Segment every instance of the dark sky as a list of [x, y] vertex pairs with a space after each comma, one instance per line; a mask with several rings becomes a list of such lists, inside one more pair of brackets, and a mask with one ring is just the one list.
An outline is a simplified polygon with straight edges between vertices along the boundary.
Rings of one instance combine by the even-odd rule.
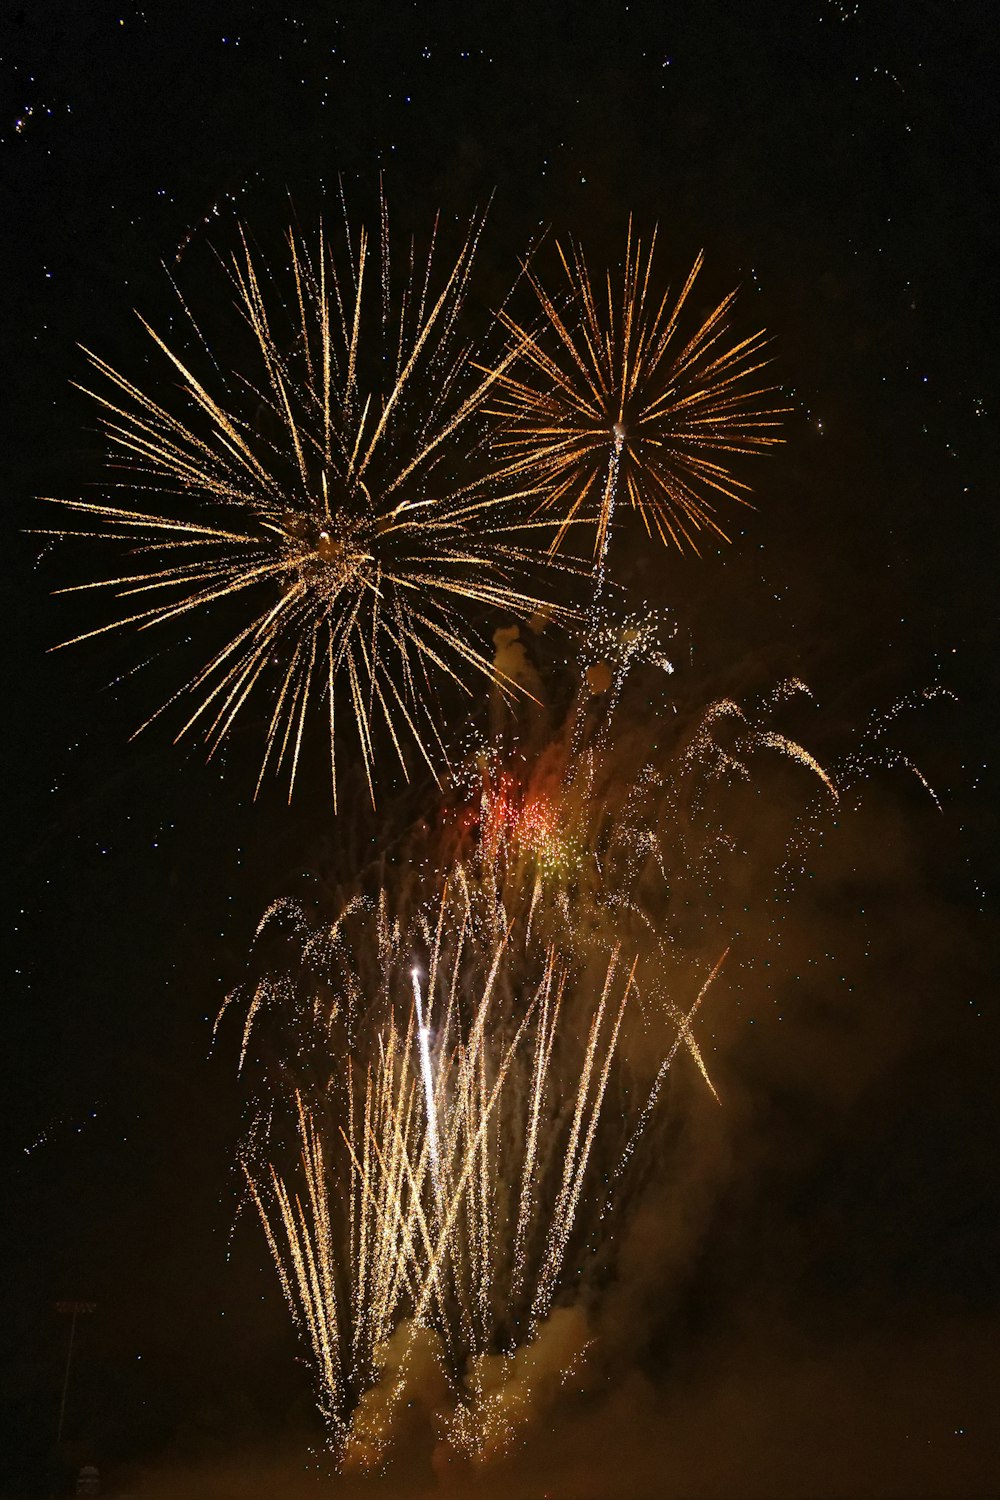
[[704, 246], [711, 292], [742, 284], [742, 317], [775, 333], [779, 378], [795, 397], [786, 448], [752, 473], [757, 509], [737, 516], [733, 544], [696, 559], [622, 550], [631, 586], [677, 616], [691, 649], [681, 692], [692, 703], [800, 674], [816, 692], [809, 742], [824, 756], [846, 754], [872, 713], [933, 682], [955, 695], [901, 721], [896, 742], [936, 787], [942, 813], [907, 775], [875, 771], [784, 916], [790, 957], [769, 988], [735, 985], [717, 1000], [721, 1115], [694, 1110], [696, 1144], [670, 1198], [654, 1196], [629, 1245], [642, 1276], [623, 1275], [619, 1324], [627, 1348], [604, 1389], [562, 1412], [498, 1483], [498, 1494], [754, 1496], [981, 1495], [995, 1491], [1000, 1208], [996, 1154], [996, 609], [998, 60], [987, 6], [938, 0], [531, 4], [273, 3], [13, 4], [0, 15], [0, 141], [5, 309], [3, 429], [6, 894], [0, 1493], [44, 1493], [68, 1331], [53, 1302], [88, 1297], [65, 1427], [74, 1457], [93, 1456], [122, 1487], [145, 1467], [232, 1463], [213, 1491], [190, 1475], [169, 1493], [285, 1494], [310, 1430], [309, 1384], [256, 1229], [234, 1222], [233, 1152], [242, 1108], [230, 1049], [208, 1057], [209, 1020], [243, 969], [257, 915], [340, 835], [317, 784], [287, 807], [277, 784], [253, 804], [254, 745], [239, 736], [221, 767], [156, 728], [129, 742], [157, 684], [123, 675], [139, 659], [125, 641], [47, 655], [78, 615], [49, 594], [74, 566], [22, 532], [43, 523], [34, 495], [84, 493], [103, 471], [77, 343], [139, 371], [145, 358], [132, 308], [157, 315], [170, 301], [162, 262], [203, 285], [209, 246], [231, 247], [236, 214], [263, 235], [318, 214], [340, 173], [361, 199], [384, 179], [403, 219], [469, 213], [493, 195], [483, 270], [500, 288], [540, 226], [577, 234], [597, 260], [618, 255], [629, 213], [660, 230], [663, 262], [677, 272]]

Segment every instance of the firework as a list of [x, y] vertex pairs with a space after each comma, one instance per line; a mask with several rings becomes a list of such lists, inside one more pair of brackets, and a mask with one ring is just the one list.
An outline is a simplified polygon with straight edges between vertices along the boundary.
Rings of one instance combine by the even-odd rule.
[[[667, 1076], [682, 1052], [716, 1098], [695, 1020], [739, 933], [720, 896], [747, 856], [719, 804], [770, 755], [792, 766], [825, 806], [840, 800], [839, 782], [800, 742], [772, 726], [772, 709], [809, 689], [792, 679], [754, 709], [726, 696], [683, 721], [649, 690], [673, 671], [654, 614], [610, 618], [604, 569], [618, 505], [624, 501], [659, 540], [696, 549], [699, 531], [725, 535], [714, 511], [718, 498], [744, 503], [749, 489], [730, 466], [780, 442], [776, 387], [764, 384], [765, 336], [730, 334], [733, 294], [688, 323], [701, 256], [675, 296], [655, 290], [654, 250], [629, 231], [620, 275], [599, 286], [577, 244], [557, 249], [566, 284], [553, 293], [529, 263], [524, 274], [538, 304], [529, 318], [499, 311], [507, 347], [497, 356], [470, 340], [465, 306], [483, 220], [469, 223], [453, 258], [393, 240], [383, 201], [378, 233], [287, 234], [287, 264], [273, 267], [246, 240], [223, 267], [249, 354], [227, 378], [193, 317], [193, 351], [144, 325], [176, 388], [161, 398], [89, 353], [105, 436], [123, 475], [98, 501], [55, 499], [76, 521], [49, 534], [92, 538], [125, 551], [110, 575], [77, 586], [115, 599], [115, 618], [77, 637], [216, 621], [216, 643], [169, 700], [191, 703], [179, 733], [199, 731], [214, 754], [251, 704], [266, 703], [262, 769], [285, 774], [291, 796], [307, 731], [322, 707], [335, 795], [346, 733], [374, 801], [376, 762], [388, 741], [406, 772], [412, 746], [436, 775], [444, 754], [440, 697], [478, 677], [491, 684], [491, 734], [452, 758], [440, 806], [368, 870], [327, 922], [290, 899], [269, 908], [257, 937], [280, 943], [279, 962], [244, 996], [239, 1068], [262, 1072], [240, 1158], [288, 1306], [311, 1354], [321, 1409], [345, 1466], [381, 1465], [407, 1394], [431, 1389], [436, 1433], [456, 1452], [480, 1462], [508, 1449], [534, 1411], [539, 1364], [563, 1379], [587, 1353], [589, 1305], [618, 1270], [615, 1233], [647, 1183]], [[476, 633], [485, 613], [527, 617], [538, 635], [559, 608], [530, 585], [578, 527], [594, 527], [593, 596], [571, 691], [555, 690], [514, 625], [494, 631], [495, 656]], [[531, 550], [534, 534], [553, 534], [547, 553]]]
[[[565, 1368], [582, 1352], [560, 1343], [583, 1288], [613, 1266], [615, 1228], [650, 1170], [641, 1143], [655, 1127], [669, 1068], [681, 1050], [713, 1089], [693, 1021], [726, 954], [707, 908], [722, 908], [718, 826], [711, 788], [750, 782], [753, 759], [773, 752], [803, 768], [828, 802], [837, 785], [806, 750], [733, 701], [713, 703], [657, 762], [648, 736], [630, 731], [630, 714], [669, 669], [656, 620], [629, 620], [597, 641], [606, 671], [598, 694], [590, 668], [564, 718], [534, 758], [482, 746], [452, 791], [448, 816], [433, 831], [422, 825], [386, 884], [348, 900], [331, 923], [291, 900], [276, 902], [261, 924], [273, 943], [271, 969], [246, 998], [241, 1061], [255, 1045], [271, 1059], [242, 1160], [290, 1306], [312, 1350], [322, 1408], [346, 1464], [379, 1465], [417, 1370], [439, 1390], [435, 1421], [442, 1440], [477, 1461], [505, 1449], [533, 1408], [524, 1386], [552, 1339]], [[692, 907], [701, 908], [703, 928], [694, 943], [678, 938]], [[806, 689], [790, 682], [771, 695], [770, 708]]]
[[[517, 1427], [484, 1380], [485, 1360], [511, 1361], [541, 1337], [554, 1304], [570, 1278], [578, 1290], [577, 1260], [568, 1254], [609, 1217], [605, 1175], [589, 1172], [591, 1160], [625, 1161], [651, 1113], [670, 1059], [691, 1033], [688, 1013], [650, 1086], [633, 1086], [623, 1106], [619, 1039], [636, 976], [613, 955], [596, 987], [549, 952], [540, 960], [532, 987], [518, 989], [518, 1014], [506, 1003], [511, 981], [525, 985], [525, 962], [504, 941], [485, 970], [476, 954], [477, 987], [469, 983], [466, 944], [475, 947], [470, 908], [463, 926], [439, 922], [425, 990], [414, 982], [407, 1007], [403, 943], [398, 934], [387, 959], [382, 1025], [366, 1024], [352, 1050], [337, 1002], [327, 1009], [329, 1077], [320, 1089], [293, 1092], [297, 1168], [287, 1174], [249, 1149], [244, 1156], [245, 1174], [291, 1309], [312, 1350], [321, 1404], [334, 1442], [346, 1462], [368, 1466], [381, 1462], [412, 1368], [414, 1342], [432, 1335], [435, 1358], [452, 1400], [440, 1436], [468, 1455], [482, 1457], [507, 1447]], [[620, 1075], [613, 1118], [603, 1110], [613, 1072]]]
[[454, 260], [439, 264], [437, 225], [422, 259], [411, 242], [399, 256], [383, 202], [379, 233], [343, 231], [337, 240], [322, 231], [312, 240], [290, 230], [284, 269], [267, 266], [246, 239], [224, 267], [247, 352], [238, 374], [226, 379], [192, 317], [197, 346], [188, 354], [143, 323], [177, 388], [161, 400], [89, 352], [98, 383], [93, 390], [112, 456], [126, 472], [100, 501], [56, 499], [80, 521], [74, 534], [98, 538], [125, 550], [124, 564], [107, 576], [62, 592], [96, 589], [114, 598], [113, 621], [73, 638], [78, 641], [107, 630], [160, 628], [214, 611], [217, 646], [171, 698], [189, 698], [192, 706], [178, 734], [199, 730], [214, 753], [248, 703], [267, 703], [262, 773], [275, 768], [294, 784], [306, 727], [322, 703], [336, 793], [339, 716], [351, 724], [371, 788], [379, 738], [387, 738], [405, 767], [406, 742], [433, 765], [440, 750], [436, 689], [478, 674], [513, 692], [475, 633], [476, 611], [529, 614], [544, 603], [527, 590], [531, 554], [517, 542], [526, 523], [513, 496], [488, 481], [484, 403], [513, 356], [484, 375], [475, 368], [463, 311], [483, 220], [471, 220]]
[[595, 554], [602, 565], [616, 504], [621, 495], [638, 512], [648, 532], [667, 542], [697, 550], [696, 533], [705, 529], [726, 536], [714, 514], [717, 497], [745, 502], [749, 487], [729, 471], [734, 457], [761, 453], [781, 440], [777, 433], [784, 407], [775, 404], [776, 387], [758, 383], [765, 364], [763, 332], [732, 340], [728, 322], [736, 293], [729, 294], [699, 323], [688, 320], [692, 292], [704, 258], [699, 255], [676, 297], [654, 290], [655, 232], [646, 248], [630, 223], [621, 275], [616, 283], [609, 272], [604, 289], [592, 276], [580, 246], [557, 247], [566, 286], [561, 293], [550, 292], [530, 264], [525, 270], [540, 308], [537, 322], [518, 323], [507, 311], [502, 314], [518, 360], [498, 374], [498, 409], [507, 426], [499, 445], [511, 473], [544, 493], [543, 505], [561, 517], [553, 547], [558, 547], [569, 527], [583, 523], [595, 525]]

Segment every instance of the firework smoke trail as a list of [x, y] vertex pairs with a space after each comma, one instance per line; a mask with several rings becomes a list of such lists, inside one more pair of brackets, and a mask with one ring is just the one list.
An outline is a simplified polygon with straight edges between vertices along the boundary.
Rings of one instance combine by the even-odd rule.
[[97, 591], [112, 595], [120, 610], [113, 621], [72, 637], [76, 641], [120, 629], [147, 630], [211, 613], [219, 625], [216, 648], [151, 719], [188, 695], [193, 705], [177, 736], [198, 730], [214, 754], [249, 703], [268, 703], [261, 779], [270, 768], [286, 776], [291, 793], [314, 706], [324, 704], [335, 794], [340, 716], [354, 732], [371, 791], [379, 739], [385, 737], [406, 770], [405, 745], [410, 742], [433, 768], [442, 753], [433, 683], [466, 689], [469, 673], [496, 681], [498, 676], [468, 617], [479, 607], [526, 617], [539, 608], [561, 610], [527, 589], [534, 563], [524, 497], [493, 481], [486, 400], [517, 354], [512, 349], [486, 373], [474, 366], [462, 315], [484, 220], [472, 219], [453, 259], [440, 272], [437, 224], [422, 268], [411, 243], [409, 276], [399, 280], [383, 200], [378, 234], [356, 233], [346, 220], [338, 241], [321, 230], [314, 244], [289, 230], [284, 281], [254, 253], [248, 241], [224, 265], [247, 350], [241, 373], [227, 380], [212, 356], [208, 338], [182, 302], [198, 344], [189, 356], [142, 323], [180, 388], [162, 403], [95, 354], [87, 354], [100, 383], [87, 393], [99, 406], [110, 451], [126, 474], [102, 501], [52, 498], [79, 518], [79, 528], [53, 528], [42, 534], [94, 538], [125, 551], [123, 568], [61, 592]]
[[714, 514], [716, 496], [744, 503], [749, 487], [728, 470], [733, 458], [761, 453], [782, 440], [776, 431], [787, 408], [774, 404], [776, 387], [756, 383], [765, 364], [763, 332], [730, 342], [728, 319], [736, 294], [731, 292], [690, 334], [680, 332], [685, 310], [704, 258], [699, 255], [675, 300], [653, 292], [654, 233], [646, 249], [630, 221], [620, 282], [614, 285], [609, 271], [603, 296], [578, 245], [556, 246], [565, 280], [564, 293], [552, 295], [529, 264], [524, 271], [538, 301], [538, 324], [517, 322], [506, 310], [501, 315], [518, 356], [498, 377], [497, 409], [507, 425], [497, 447], [507, 460], [507, 472], [543, 492], [543, 506], [561, 517], [553, 548], [559, 547], [570, 527], [593, 524], [597, 579], [601, 583], [620, 483], [649, 534], [680, 547], [697, 549], [695, 534], [704, 528], [726, 537]]

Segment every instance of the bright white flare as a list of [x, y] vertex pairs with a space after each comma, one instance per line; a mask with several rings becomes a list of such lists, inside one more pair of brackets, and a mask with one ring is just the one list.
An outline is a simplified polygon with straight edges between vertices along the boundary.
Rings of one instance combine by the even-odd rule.
[[413, 992], [417, 1021], [417, 1034], [425, 1102], [427, 1137], [433, 1175], [436, 1187], [440, 1188], [440, 1152], [435, 1095], [430, 1052], [429, 1028], [425, 1022], [422, 1002], [419, 969], [414, 967], [411, 972]]

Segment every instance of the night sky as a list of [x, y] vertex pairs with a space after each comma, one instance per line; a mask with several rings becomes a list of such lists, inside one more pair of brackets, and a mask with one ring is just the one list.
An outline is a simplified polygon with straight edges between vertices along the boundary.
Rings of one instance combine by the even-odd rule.
[[[241, 977], [260, 910], [345, 844], [319, 774], [288, 805], [277, 782], [252, 801], [257, 745], [252, 722], [216, 764], [160, 726], [128, 739], [174, 681], [125, 637], [47, 654], [88, 619], [85, 604], [50, 598], [86, 561], [24, 533], [50, 521], [35, 496], [91, 494], [104, 469], [79, 343], [142, 378], [152, 367], [133, 309], [166, 323], [173, 311], [165, 264], [195, 301], [244, 220], [266, 242], [295, 214], [314, 223], [343, 177], [348, 197], [370, 202], [381, 172], [392, 209], [408, 224], [492, 204], [482, 255], [484, 298], [499, 297], [540, 229], [578, 235], [596, 262], [620, 256], [628, 216], [659, 229], [663, 269], [676, 275], [704, 248], [706, 298], [741, 285], [740, 320], [774, 334], [775, 370], [794, 407], [780, 454], [751, 466], [755, 506], [730, 517], [733, 540], [694, 559], [622, 543], [621, 569], [637, 596], [673, 613], [684, 648], [677, 697], [688, 706], [799, 675], [817, 698], [797, 730], [823, 760], [845, 756], [872, 715], [934, 683], [950, 693], [900, 717], [893, 743], [922, 769], [941, 806], [902, 770], [871, 770], [789, 902], [773, 972], [750, 962], [712, 1000], [713, 1068], [724, 1106], [692, 1101], [683, 1170], [649, 1196], [606, 1316], [618, 1335], [602, 1382], [557, 1410], [483, 1493], [563, 1496], [969, 1496], [996, 1493], [1000, 1222], [996, 1093], [996, 610], [998, 62], [988, 5], [777, 0], [772, 3], [305, 3], [12, 4], [0, 16], [5, 374], [2, 408], [6, 845], [0, 1494], [47, 1494], [68, 1331], [56, 1301], [86, 1298], [65, 1422], [67, 1463], [98, 1462], [113, 1493], [231, 1496], [324, 1493], [302, 1473], [318, 1435], [309, 1382], [257, 1225], [236, 1217], [234, 1154], [242, 1108], [231, 1035], [210, 1055], [211, 1019]], [[368, 1493], [431, 1487], [425, 1459]]]

